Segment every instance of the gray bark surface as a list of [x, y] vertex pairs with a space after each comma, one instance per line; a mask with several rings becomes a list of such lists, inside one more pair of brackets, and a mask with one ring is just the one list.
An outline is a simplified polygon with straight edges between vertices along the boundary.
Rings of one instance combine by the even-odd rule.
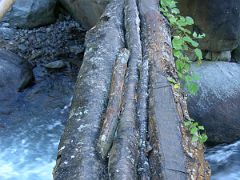
[[[183, 100], [181, 99], [182, 95], [176, 95], [167, 79], [169, 75], [177, 80], [172, 53], [171, 36], [168, 23], [159, 10], [159, 0], [113, 0], [108, 6], [98, 25], [87, 33], [86, 42], [86, 50], [83, 64], [80, 70], [70, 115], [69, 120], [59, 146], [59, 153], [54, 175], [55, 179], [63, 180], [88, 179], [112, 179], [116, 180], [155, 179], [173, 180], [192, 179], [209, 179], [208, 167], [204, 159], [202, 146], [198, 144], [193, 145], [188, 133], [182, 125], [182, 121], [188, 114]], [[127, 48], [130, 52], [123, 88], [123, 97], [120, 88], [116, 96], [112, 98], [112, 92], [116, 91], [115, 82], [111, 81], [115, 79], [114, 66], [118, 53], [123, 48]], [[110, 139], [105, 142], [100, 143], [103, 134], [108, 134]], [[119, 108], [120, 103], [113, 103], [113, 99], [121, 99], [121, 108]], [[115, 120], [106, 125], [105, 118]], [[114, 105], [118, 108], [112, 110], [108, 108]], [[118, 82], [123, 80], [123, 73]]]
[[120, 51], [116, 60], [112, 77], [112, 81], [111, 88], [109, 96], [109, 100], [102, 127], [98, 142], [98, 147], [101, 155], [104, 160], [107, 156], [112, 145], [115, 133], [117, 128], [118, 122], [122, 101], [124, 83], [127, 66], [128, 61], [130, 52], [126, 49], [125, 48], [121, 50]]
[[97, 140], [102, 122], [102, 116], [106, 107], [110, 87], [113, 68], [118, 52], [124, 45], [123, 30], [123, 12], [123, 1], [113, 0], [109, 5], [101, 18], [100, 23], [86, 34], [86, 49], [82, 66], [79, 73], [76, 85], [75, 95], [73, 99], [70, 116], [60, 143], [57, 163], [54, 175], [54, 179], [59, 180], [72, 180], [79, 179], [83, 180], [102, 179], [107, 179], [107, 164], [100, 157], [96, 149]]
[[149, 59], [150, 69], [149, 73], [150, 77], [149, 86], [149, 129], [150, 143], [153, 148], [149, 155], [149, 159], [151, 170], [151, 178], [156, 179], [187, 179], [186, 170], [186, 161], [182, 143], [182, 139], [180, 129], [180, 120], [177, 108], [175, 103], [171, 85], [167, 80], [169, 69], [167, 69], [173, 65], [173, 59], [171, 51], [171, 37], [168, 25], [165, 18], [160, 14], [157, 0], [141, 0], [139, 4], [141, 11], [141, 21], [143, 21], [144, 26], [142, 26], [143, 37], [146, 41], [143, 41], [143, 49]]
[[138, 11], [137, 7], [136, 0], [125, 0], [124, 12], [125, 18], [125, 32], [126, 30], [125, 39], [127, 48], [130, 50], [130, 55], [125, 86], [124, 94], [123, 109], [120, 118], [116, 137], [111, 151], [109, 157], [109, 169], [110, 179], [119, 180], [131, 180], [137, 179], [138, 148], [138, 142], [137, 119], [137, 109], [136, 105], [137, 99], [138, 71], [138, 66], [142, 59], [140, 35], [139, 33], [140, 31], [140, 21], [138, 15]]

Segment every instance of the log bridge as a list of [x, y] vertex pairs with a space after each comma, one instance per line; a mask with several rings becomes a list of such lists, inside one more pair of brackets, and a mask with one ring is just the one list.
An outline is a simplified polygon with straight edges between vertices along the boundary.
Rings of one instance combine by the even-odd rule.
[[145, 180], [149, 179], [164, 180], [210, 179], [210, 171], [204, 159], [204, 148], [201, 144], [191, 142], [191, 137], [183, 125], [183, 120], [188, 117], [186, 102], [182, 94], [175, 90], [167, 80], [169, 76], [177, 80], [175, 65], [172, 52], [170, 28], [168, 22], [159, 10], [159, 0], [112, 0], [101, 17], [99, 23], [87, 32], [85, 44], [86, 48], [82, 66], [79, 73], [71, 108], [70, 115], [59, 145], [57, 161], [53, 174], [55, 180], [95, 180], [99, 179], [130, 180], [140, 179]]
[[[167, 21], [159, 10], [159, 0], [112, 0], [101, 17], [99, 23], [87, 32], [85, 44], [86, 48], [83, 63], [79, 73], [68, 122], [60, 142], [56, 164], [53, 173], [54, 180], [106, 180], [110, 179], [117, 180], [133, 180], [137, 179], [144, 180], [152, 179], [161, 180], [210, 179], [210, 170], [204, 158], [204, 148], [201, 144], [191, 142], [191, 138], [183, 124], [183, 120], [189, 117], [185, 99], [182, 94], [175, 90], [167, 80], [169, 76], [177, 80], [175, 65], [172, 53], [170, 28]], [[0, 20], [14, 2], [14, 0], [0, 0]]]

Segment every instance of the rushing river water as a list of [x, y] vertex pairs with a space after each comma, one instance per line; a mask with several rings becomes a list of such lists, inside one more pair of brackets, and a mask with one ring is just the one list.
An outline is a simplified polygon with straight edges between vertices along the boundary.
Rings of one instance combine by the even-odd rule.
[[221, 145], [208, 149], [206, 154], [206, 158], [210, 164], [212, 172], [212, 175], [211, 180], [240, 180], [240, 141], [230, 145]]
[[72, 95], [75, 78], [72, 77], [60, 72], [56, 73], [48, 73], [42, 68], [36, 68], [35, 72], [36, 80], [36, 84], [32, 87], [17, 95], [17, 96], [12, 104], [0, 104], [0, 180], [52, 180], [52, 172], [55, 162], [58, 144], [67, 118]]

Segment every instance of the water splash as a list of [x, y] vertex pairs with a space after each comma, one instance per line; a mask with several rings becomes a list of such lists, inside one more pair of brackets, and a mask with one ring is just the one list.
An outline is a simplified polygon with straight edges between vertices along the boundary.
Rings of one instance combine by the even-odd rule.
[[240, 141], [230, 145], [220, 145], [213, 148], [208, 149], [206, 153], [206, 159], [210, 164], [212, 171], [212, 175], [211, 179], [214, 180], [239, 180], [240, 178]]

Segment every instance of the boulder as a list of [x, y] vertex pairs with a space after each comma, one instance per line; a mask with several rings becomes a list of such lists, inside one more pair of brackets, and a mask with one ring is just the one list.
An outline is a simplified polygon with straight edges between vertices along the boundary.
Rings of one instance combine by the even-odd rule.
[[235, 63], [223, 62], [203, 62], [200, 66], [195, 63], [192, 67], [192, 71], [197, 74], [201, 78], [198, 82], [199, 86], [199, 90], [197, 96], [190, 95], [188, 99], [188, 106], [191, 117], [199, 122], [205, 126], [206, 131], [209, 138], [209, 142], [214, 144], [225, 143], [229, 143], [234, 141], [240, 138], [240, 72], [240, 64]]
[[60, 0], [61, 3], [64, 8], [66, 8], [75, 19], [79, 20], [84, 28], [88, 29], [92, 27], [96, 24], [104, 10], [106, 6], [110, 1], [111, 0], [73, 0]]
[[25, 88], [32, 82], [33, 78], [32, 67], [28, 62], [23, 60], [16, 55], [8, 51], [1, 49], [0, 50], [0, 91], [1, 91], [0, 95], [0, 99], [2, 99], [2, 96], [6, 98], [6, 94], [11, 94], [15, 92], [23, 90]]
[[206, 38], [203, 39], [200, 44], [202, 49], [205, 50], [216, 52], [234, 50], [238, 45], [240, 35], [239, 30], [240, 32], [240, 1], [232, 0], [210, 0], [212, 1], [206, 0], [179, 0], [179, 7], [183, 15], [187, 15], [192, 17], [195, 21], [195, 25], [192, 27], [194, 31], [206, 34]]
[[235, 63], [236, 62], [240, 63], [240, 46], [239, 46], [233, 51], [232, 52], [232, 59]]
[[4, 21], [10, 23], [11, 26], [15, 26], [21, 28], [32, 28], [44, 25], [49, 24], [55, 21], [56, 19], [54, 12], [56, 4], [56, 0], [17, 0], [14, 4], [10, 11], [7, 13], [3, 20]]

